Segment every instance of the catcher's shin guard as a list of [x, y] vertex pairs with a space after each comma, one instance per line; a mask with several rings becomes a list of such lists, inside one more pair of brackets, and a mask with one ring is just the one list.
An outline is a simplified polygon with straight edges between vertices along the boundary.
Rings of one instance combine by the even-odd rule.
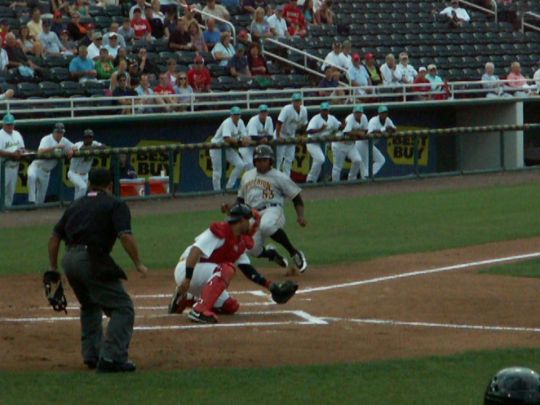
[[228, 286], [235, 274], [235, 268], [233, 264], [229, 263], [219, 265], [215, 270], [214, 273], [202, 290], [201, 297], [193, 307], [195, 311], [206, 315], [209, 314], [213, 314], [212, 309], [218, 298]]
[[229, 297], [223, 304], [220, 308], [216, 308], [216, 311], [221, 314], [226, 314], [231, 315], [235, 313], [239, 310], [240, 306], [238, 300], [232, 297]]

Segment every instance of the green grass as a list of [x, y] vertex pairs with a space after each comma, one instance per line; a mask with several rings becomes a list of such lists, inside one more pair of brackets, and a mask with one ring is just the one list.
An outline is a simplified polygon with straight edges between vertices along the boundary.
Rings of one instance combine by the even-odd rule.
[[482, 403], [483, 393], [491, 376], [501, 369], [515, 364], [540, 370], [540, 350], [524, 349], [516, 349], [466, 353], [447, 357], [434, 357], [406, 360], [372, 362], [363, 364], [347, 364], [298, 367], [288, 367], [241, 369], [236, 368], [188, 370], [161, 372], [139, 372], [132, 375], [96, 375], [88, 372], [70, 373], [44, 373], [34, 372], [0, 373], [1, 392], [0, 397], [2, 404], [84, 403], [89, 404], [117, 403], [178, 404], [281, 404], [297, 403], [354, 404], [461, 405]]
[[480, 271], [480, 273], [488, 274], [503, 275], [516, 277], [535, 278], [540, 278], [540, 259], [536, 259], [534, 260], [530, 260], [508, 264], [493, 267]]
[[[498, 241], [537, 236], [540, 228], [540, 187], [536, 185], [521, 185], [453, 191], [410, 193], [321, 201], [307, 201], [306, 216], [310, 224], [303, 230], [295, 224], [292, 206], [288, 205], [287, 214], [289, 222], [286, 228], [294, 244], [304, 250], [312, 265], [322, 265], [367, 260], [377, 257], [423, 251], [430, 251]], [[143, 216], [133, 220], [134, 233], [140, 245], [144, 262], [152, 269], [171, 269], [184, 249], [211, 221], [221, 219], [215, 211]], [[47, 265], [47, 241], [52, 225], [0, 229], [0, 245], [2, 249], [2, 263], [0, 275], [37, 273]], [[129, 266], [129, 261], [124, 253], [117, 247], [115, 255], [122, 265]]]

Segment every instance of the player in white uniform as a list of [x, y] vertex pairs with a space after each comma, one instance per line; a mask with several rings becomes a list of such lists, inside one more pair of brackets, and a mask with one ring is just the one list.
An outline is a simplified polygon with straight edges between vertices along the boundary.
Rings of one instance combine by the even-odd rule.
[[259, 229], [254, 236], [255, 246], [249, 250], [249, 254], [256, 257], [265, 257], [283, 267], [287, 267], [288, 263], [272, 246], [264, 246], [265, 240], [269, 237], [281, 245], [286, 249], [300, 272], [304, 272], [307, 268], [307, 263], [304, 253], [293, 246], [283, 228], [285, 224], [285, 217], [283, 209], [284, 196], [292, 200], [297, 214], [297, 221], [300, 226], [305, 227], [306, 223], [304, 216], [304, 206], [301, 194], [301, 190], [288, 176], [272, 167], [274, 156], [272, 148], [268, 145], [260, 145], [255, 148], [254, 157], [255, 168], [244, 173], [238, 193], [238, 203], [245, 203], [259, 211], [261, 216]]
[[[69, 180], [75, 185], [74, 200], [81, 198], [86, 195], [88, 184], [88, 174], [92, 166], [94, 159], [93, 155], [88, 157], [73, 157], [71, 160], [68, 175]], [[83, 141], [77, 142], [74, 146], [74, 150], [80, 150], [103, 147], [103, 146], [100, 142], [94, 141], [94, 134], [92, 129], [86, 129], [83, 134]]]
[[[302, 104], [302, 97], [300, 93], [294, 93], [292, 97], [292, 103], [282, 108], [277, 119], [276, 128], [276, 139], [288, 139], [296, 137], [296, 133], [302, 131], [308, 123], [308, 116], [307, 109]], [[291, 168], [295, 157], [296, 144], [289, 145], [281, 145], [277, 146], [277, 151], [276, 168], [290, 177]]]
[[[368, 134], [387, 133], [394, 133], [397, 129], [393, 122], [388, 116], [388, 108], [382, 104], [377, 110], [378, 114], [370, 119], [368, 123]], [[376, 141], [374, 141], [372, 149], [373, 167], [372, 172], [374, 177], [379, 172], [384, 165], [386, 160], [384, 156], [375, 145]], [[369, 157], [368, 159], [369, 149], [368, 142], [366, 141], [359, 146], [359, 149], [362, 159], [365, 163], [366, 168], [369, 168]]]
[[[44, 203], [49, 182], [50, 173], [56, 166], [59, 160], [53, 159], [37, 159], [32, 162], [28, 169], [28, 202], [34, 204], [42, 204]], [[52, 134], [47, 135], [41, 139], [38, 149], [38, 153], [44, 153], [57, 152], [70, 158], [73, 154], [73, 143], [64, 137], [65, 128], [63, 123], [57, 123], [54, 127]]]
[[[265, 103], [259, 106], [259, 113], [250, 119], [247, 125], [247, 136], [250, 140], [258, 143], [272, 140], [274, 137], [274, 128], [272, 119], [268, 114], [268, 107]], [[253, 156], [254, 146], [245, 147], [239, 148], [239, 152], [243, 159], [246, 171], [253, 168]]]
[[[330, 105], [327, 101], [320, 104], [320, 113], [314, 116], [309, 122], [307, 129], [308, 138], [315, 136], [323, 136], [336, 135], [342, 125], [339, 120], [329, 113]], [[307, 143], [307, 150], [312, 158], [312, 165], [306, 180], [308, 182], [315, 183], [318, 181], [325, 158], [325, 154], [319, 143]]]
[[[362, 164], [362, 160], [355, 141], [351, 140], [350, 141], [336, 142], [332, 142], [332, 149], [334, 161], [332, 171], [332, 181], [336, 182], [340, 180], [342, 170], [345, 159], [348, 158], [351, 162], [351, 167], [349, 171], [348, 178], [349, 181], [356, 180]], [[363, 113], [363, 107], [358, 105], [353, 108], [353, 112], [345, 118], [345, 127], [343, 130], [343, 135], [355, 137], [356, 136], [365, 134], [365, 130], [367, 130], [368, 122], [367, 118]]]
[[[5, 178], [4, 199], [4, 203], [7, 207], [12, 205], [14, 194], [15, 194], [19, 168], [19, 164], [17, 161], [25, 150], [25, 146], [24, 141], [20, 133], [14, 129], [15, 119], [12, 114], [6, 114], [3, 118], [3, 127], [0, 131], [0, 158], [5, 158], [14, 159], [5, 163]], [[3, 159], [0, 159], [0, 164], [1, 164]]]
[[[234, 168], [226, 184], [226, 189], [232, 189], [235, 185], [237, 180], [244, 169], [244, 163], [238, 152], [233, 148], [239, 144], [240, 138], [246, 136], [246, 128], [242, 119], [240, 118], [241, 112], [240, 108], [235, 106], [230, 109], [231, 116], [223, 121], [211, 141], [213, 143], [220, 143], [224, 142], [233, 147], [225, 149], [225, 157], [227, 161], [234, 166]], [[213, 189], [217, 191], [221, 190], [222, 166], [222, 149], [211, 149], [209, 152], [212, 163], [213, 175], [212, 174]]]

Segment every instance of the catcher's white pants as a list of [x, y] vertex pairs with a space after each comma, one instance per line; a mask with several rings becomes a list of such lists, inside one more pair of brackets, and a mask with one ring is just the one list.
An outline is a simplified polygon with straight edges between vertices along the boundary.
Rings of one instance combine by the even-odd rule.
[[72, 171], [68, 171], [68, 179], [73, 183], [75, 187], [74, 196], [74, 200], [81, 198], [86, 195], [87, 190], [88, 186], [88, 173], [82, 174], [76, 173]]
[[[214, 271], [218, 265], [213, 263], [196, 263], [188, 292], [193, 295], [194, 299], [197, 299], [201, 297], [202, 290], [207, 283], [211, 280], [214, 275]], [[181, 284], [185, 277], [186, 262], [182, 260], [177, 265], [174, 272], [175, 281], [177, 286]], [[225, 289], [215, 303], [213, 308], [221, 308], [226, 300], [231, 296]]]
[[[365, 140], [366, 141], [356, 141], [356, 146], [360, 154], [362, 162], [360, 170], [362, 178], [367, 178], [369, 175], [369, 141]], [[384, 165], [386, 161], [384, 156], [374, 144], [372, 148], [373, 167], [372, 171], [374, 176], [379, 172]]]
[[[235, 167], [234, 168], [227, 182], [226, 187], [227, 189], [233, 188], [237, 180], [244, 169], [244, 163], [238, 152], [228, 147], [225, 152], [226, 161]], [[213, 189], [217, 191], [221, 190], [222, 166], [222, 151], [219, 149], [210, 149], [210, 155], [212, 163], [213, 174], [212, 179], [213, 185]]]
[[277, 155], [276, 160], [276, 169], [281, 171], [285, 174], [290, 177], [291, 170], [293, 162], [295, 157], [296, 145], [281, 145], [277, 146], [276, 155]]
[[317, 182], [319, 178], [321, 171], [323, 165], [325, 160], [325, 155], [322, 149], [320, 144], [314, 143], [307, 143], [307, 150], [312, 158], [312, 165], [307, 177], [306, 182]]
[[286, 221], [282, 206], [276, 206], [274, 207], [269, 207], [261, 211], [260, 212], [261, 216], [259, 228], [253, 237], [255, 244], [253, 248], [247, 252], [248, 254], [257, 258], [262, 252], [266, 239], [280, 229], [284, 227]]
[[331, 148], [332, 148], [333, 156], [332, 181], [335, 182], [340, 181], [341, 173], [346, 157], [351, 161], [351, 167], [349, 171], [348, 178], [349, 181], [357, 179], [360, 168], [362, 163], [362, 159], [358, 150], [353, 142], [348, 143], [344, 142], [333, 142]]
[[253, 168], [254, 167], [253, 162], [254, 147], [241, 147], [243, 148], [239, 148], [239, 152], [242, 157], [244, 165], [245, 170], [249, 170]]
[[15, 194], [18, 177], [19, 164], [11, 167], [6, 165], [5, 168], [5, 179], [4, 200], [4, 204], [7, 208], [12, 205], [14, 196]]
[[28, 201], [37, 204], [42, 204], [44, 203], [49, 182], [50, 173], [40, 168], [38, 164], [37, 165], [34, 160], [30, 165], [27, 172], [28, 176]]

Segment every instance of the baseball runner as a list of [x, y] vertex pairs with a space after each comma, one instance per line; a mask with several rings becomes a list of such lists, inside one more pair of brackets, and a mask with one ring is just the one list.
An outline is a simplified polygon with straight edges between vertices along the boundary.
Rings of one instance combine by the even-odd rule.
[[[175, 269], [174, 276], [177, 287], [168, 308], [168, 313], [182, 313], [187, 307], [192, 306], [192, 310], [188, 313], [188, 318], [195, 322], [210, 324], [218, 322], [216, 313], [227, 314], [233, 314], [239, 310], [240, 305], [237, 299], [232, 296], [226, 291], [238, 268], [248, 278], [255, 283], [269, 289], [275, 301], [279, 303], [286, 303], [294, 294], [297, 287], [296, 283], [278, 284], [274, 283], [263, 276], [251, 265], [245, 250], [253, 248], [254, 242], [252, 236], [257, 230], [260, 218], [258, 213], [245, 204], [235, 204], [230, 210], [226, 221], [212, 223], [209, 228], [195, 238], [195, 242], [183, 252]], [[249, 222], [254, 217], [254, 223]]]
[[[28, 169], [28, 201], [32, 204], [42, 204], [44, 203], [49, 182], [50, 172], [58, 165], [58, 160], [54, 159], [37, 159], [32, 162]], [[56, 123], [51, 134], [47, 135], [41, 139], [38, 149], [38, 153], [43, 153], [58, 152], [70, 158], [73, 154], [73, 143], [64, 137], [65, 128], [63, 123]]]
[[[366, 142], [362, 140], [357, 140], [351, 145], [344, 145], [334, 149], [335, 142], [332, 146], [334, 157], [333, 180], [334, 178], [334, 172], [337, 171], [337, 176], [340, 173], [345, 157], [347, 157], [351, 160], [352, 164], [349, 174], [348, 179], [353, 180], [357, 179], [360, 170], [361, 178], [366, 178], [366, 164], [362, 159], [359, 150], [361, 143]], [[365, 135], [368, 127], [368, 120], [365, 114], [362, 106], [358, 105], [353, 108], [353, 112], [345, 118], [345, 127], [343, 131], [343, 135], [356, 137]]]
[[[225, 149], [225, 155], [227, 162], [235, 166], [226, 184], [226, 188], [231, 189], [235, 186], [236, 182], [244, 169], [244, 163], [240, 155], [234, 148], [238, 145], [240, 138], [246, 136], [246, 128], [242, 119], [240, 118], [241, 112], [240, 108], [235, 106], [230, 109], [231, 116], [223, 121], [211, 141], [213, 144], [225, 142], [232, 147]], [[213, 173], [212, 177], [213, 187], [215, 191], [221, 190], [222, 166], [222, 149], [211, 149], [209, 152], [212, 163]]]
[[[378, 115], [371, 118], [368, 123], [368, 134], [387, 133], [394, 133], [397, 129], [393, 122], [388, 116], [388, 108], [382, 104], [377, 111]], [[384, 165], [386, 160], [384, 156], [375, 145], [375, 140], [372, 147], [373, 167], [372, 171], [374, 176], [379, 172]], [[367, 168], [369, 164], [368, 152], [369, 153], [368, 141], [366, 141], [359, 146], [359, 151], [362, 158]]]
[[[265, 142], [274, 138], [274, 128], [272, 119], [268, 114], [268, 106], [264, 104], [259, 106], [259, 113], [250, 119], [247, 125], [247, 138], [258, 143]], [[253, 156], [254, 146], [244, 147], [239, 148], [239, 152], [243, 159], [246, 171], [253, 168]]]
[[[24, 141], [20, 133], [14, 129], [15, 119], [12, 114], [6, 114], [3, 118], [3, 127], [0, 131], [0, 158], [7, 158], [11, 159], [18, 160], [25, 149]], [[19, 167], [19, 162], [11, 160], [5, 163], [5, 178], [4, 199], [4, 203], [7, 207], [12, 205], [16, 189]], [[0, 159], [0, 164], [4, 160]]]
[[[320, 113], [314, 116], [309, 122], [307, 129], [308, 138], [315, 136], [328, 136], [336, 133], [342, 126], [339, 120], [329, 113], [330, 105], [327, 101], [320, 104]], [[319, 143], [307, 143], [307, 150], [312, 158], [312, 166], [306, 180], [309, 183], [316, 183], [320, 176], [321, 170], [325, 160], [325, 154]]]
[[[88, 157], [74, 157], [71, 161], [68, 173], [68, 178], [75, 185], [74, 200], [76, 200], [86, 195], [88, 184], [88, 174], [93, 164], [94, 156]], [[74, 150], [79, 150], [103, 147], [103, 146], [100, 142], [94, 141], [94, 134], [92, 129], [86, 129], [83, 134], [83, 141], [77, 142], [74, 146]]]
[[308, 265], [304, 253], [293, 246], [283, 228], [285, 224], [285, 217], [283, 209], [284, 196], [292, 200], [297, 214], [297, 221], [300, 226], [305, 227], [306, 223], [304, 216], [304, 206], [301, 194], [301, 190], [288, 176], [272, 167], [274, 160], [274, 153], [271, 147], [267, 145], [260, 145], [255, 148], [254, 157], [255, 168], [248, 171], [242, 176], [241, 183], [238, 193], [237, 202], [241, 204], [245, 203], [259, 211], [261, 216], [259, 228], [253, 238], [256, 245], [247, 252], [252, 256], [263, 257], [275, 262], [282, 267], [288, 267], [288, 261], [280, 255], [274, 247], [270, 246], [264, 247], [265, 240], [269, 237], [284, 247], [288, 252], [298, 270], [302, 273], [307, 269]]
[[[297, 132], [301, 132], [308, 123], [308, 116], [307, 109], [302, 104], [302, 97], [300, 93], [294, 93], [292, 97], [292, 103], [282, 108], [278, 117], [276, 125], [276, 138], [280, 139], [295, 138]], [[288, 176], [290, 176], [291, 169], [295, 156], [296, 145], [279, 145], [277, 148], [276, 168], [284, 173]]]

